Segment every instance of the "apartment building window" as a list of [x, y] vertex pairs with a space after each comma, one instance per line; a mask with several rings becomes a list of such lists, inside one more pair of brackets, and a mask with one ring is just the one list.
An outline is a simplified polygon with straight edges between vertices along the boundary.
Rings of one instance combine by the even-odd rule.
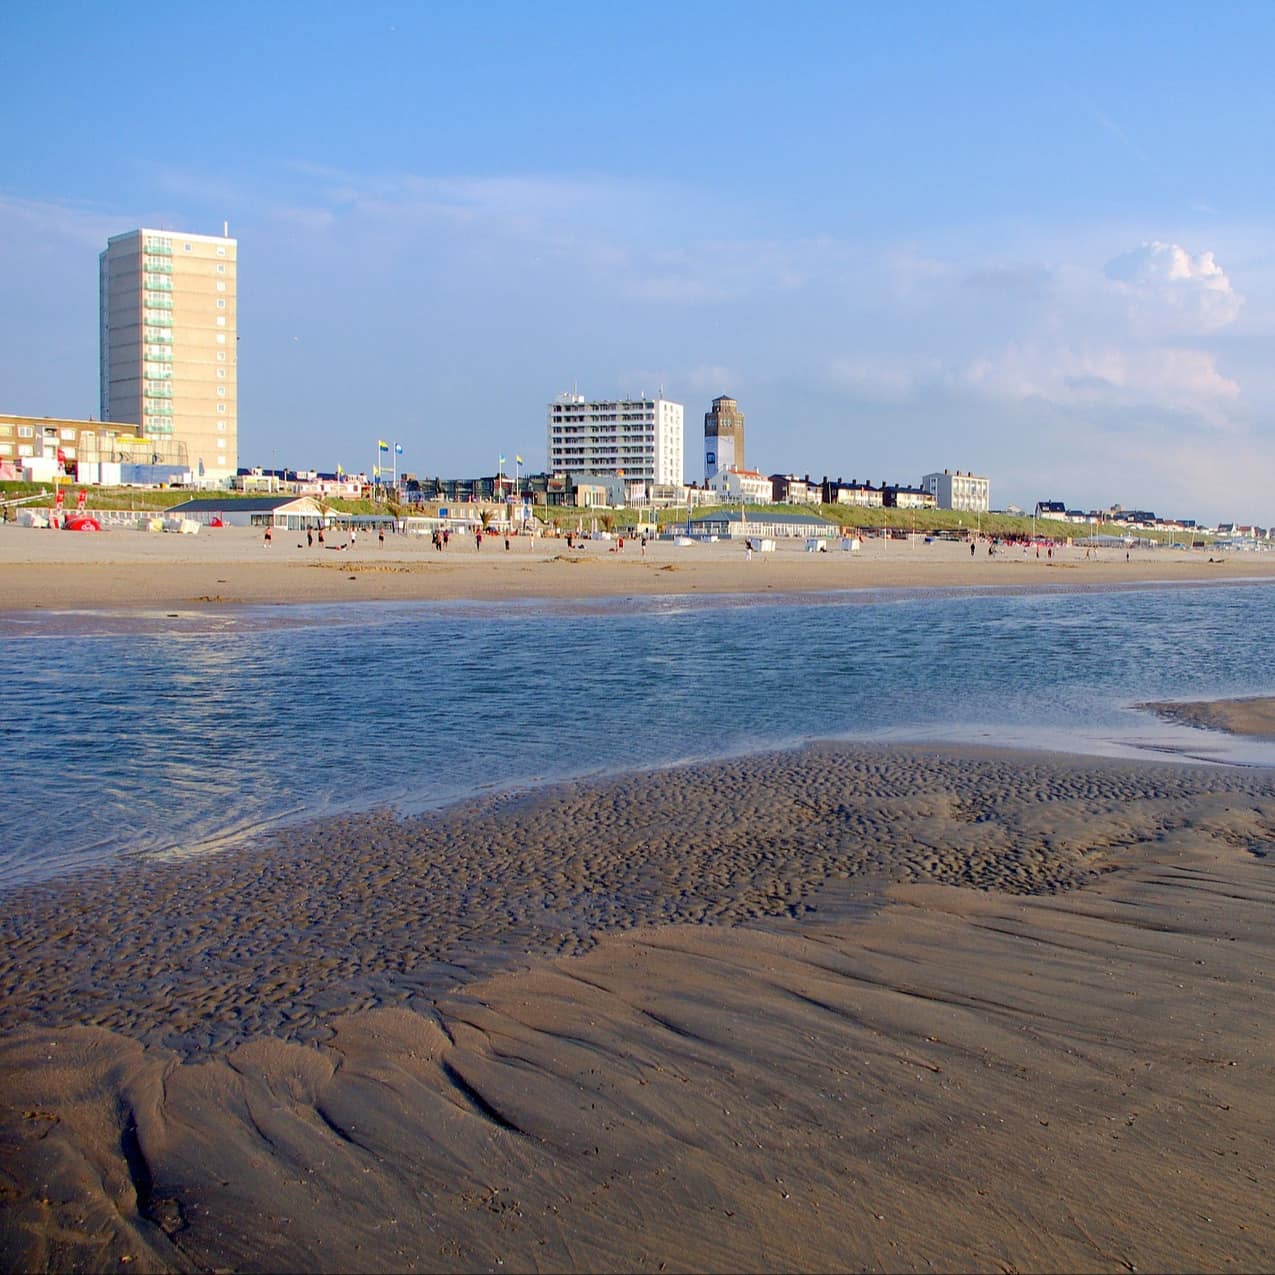
[[184, 244], [184, 251], [188, 253], [193, 251], [193, 245], [188, 242]]
[[[224, 298], [218, 298], [216, 302], [216, 306], [220, 309], [224, 309], [226, 305], [226, 302]], [[224, 285], [218, 285], [223, 288], [224, 288]]]
[[226, 405], [223, 403], [217, 403], [217, 409], [218, 413], [224, 413], [226, 410]]
[[221, 274], [225, 274], [225, 265], [220, 263], [216, 264], [216, 273]]
[[217, 327], [226, 327], [226, 320], [224, 316], [218, 316], [215, 321]]
[[225, 256], [226, 250], [224, 246], [219, 246], [216, 250], [216, 254], [219, 256]]
[[227, 427], [226, 422], [220, 420], [217, 424], [217, 430], [224, 433]]
[[225, 378], [226, 373], [224, 368], [216, 368], [216, 374], [218, 378]]
[[219, 292], [224, 292], [226, 289], [226, 284], [223, 282], [216, 282], [216, 290]]
[[216, 356], [218, 362], [225, 362], [225, 351], [218, 351]]
[[[216, 334], [216, 340], [217, 344], [225, 344], [226, 340], [226, 337], [224, 333]], [[219, 359], [224, 356], [219, 355]]]
[[226, 388], [223, 386], [217, 386], [217, 396], [225, 396], [226, 392]]
[[21, 425], [18, 428], [18, 438], [34, 438], [34, 427]]
[[14, 444], [11, 442], [0, 442], [0, 455], [11, 456], [14, 454]]
[[217, 447], [219, 451], [226, 450], [226, 440], [221, 438], [217, 439]]

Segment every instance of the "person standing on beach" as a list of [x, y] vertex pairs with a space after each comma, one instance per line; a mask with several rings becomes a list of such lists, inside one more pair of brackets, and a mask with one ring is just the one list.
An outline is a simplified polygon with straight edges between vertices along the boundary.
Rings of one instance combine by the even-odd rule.
[[356, 532], [353, 526], [350, 527], [348, 547], [352, 549], [354, 548], [356, 540]]
[[975, 557], [976, 546], [974, 542], [971, 542], [970, 547], [970, 553], [971, 557]]
[[272, 528], [268, 523], [265, 528], [264, 539], [265, 546], [269, 546], [272, 542]]
[[482, 539], [482, 534], [481, 529], [475, 532], [476, 551], [481, 551]]
[[753, 553], [753, 545], [750, 537], [745, 541], [745, 555], [746, 561], [751, 561]]
[[313, 547], [314, 537], [312, 529], [307, 528], [306, 539], [307, 543], [307, 547]]

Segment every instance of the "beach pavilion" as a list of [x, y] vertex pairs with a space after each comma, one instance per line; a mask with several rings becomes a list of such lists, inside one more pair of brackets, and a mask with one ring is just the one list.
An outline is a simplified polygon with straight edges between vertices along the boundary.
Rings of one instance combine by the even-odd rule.
[[736, 510], [715, 512], [689, 520], [688, 535], [695, 538], [749, 539], [808, 538], [835, 538], [842, 533], [841, 525], [812, 515], [796, 514], [783, 512], [769, 513]]
[[298, 532], [325, 524], [324, 514], [317, 501], [310, 497], [271, 496], [267, 497], [196, 498], [186, 501], [165, 511], [167, 515], [209, 524], [218, 519], [224, 526], [270, 527]]

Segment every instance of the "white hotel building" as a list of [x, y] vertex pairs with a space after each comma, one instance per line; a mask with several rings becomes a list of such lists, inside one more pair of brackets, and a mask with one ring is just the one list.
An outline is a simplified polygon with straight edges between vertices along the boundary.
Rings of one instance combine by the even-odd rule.
[[969, 512], [990, 512], [990, 482], [987, 477], [974, 475], [968, 472], [945, 470], [941, 473], [935, 472], [924, 475], [920, 486], [935, 497], [936, 508]]
[[659, 398], [634, 400], [590, 401], [577, 394], [564, 394], [548, 405], [548, 469], [552, 472], [577, 474], [622, 475], [627, 483], [643, 481], [651, 485], [679, 485], [683, 483], [684, 405]]

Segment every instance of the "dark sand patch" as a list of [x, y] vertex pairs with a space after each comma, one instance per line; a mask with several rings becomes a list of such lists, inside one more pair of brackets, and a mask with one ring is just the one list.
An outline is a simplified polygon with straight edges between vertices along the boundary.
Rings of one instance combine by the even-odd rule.
[[1137, 706], [1154, 712], [1165, 719], [1179, 724], [1240, 735], [1271, 739], [1275, 739], [1275, 697], [1248, 697], [1223, 700], [1191, 702], [1149, 702]]
[[0, 1129], [5, 1167], [0, 1235], [9, 1268], [150, 1268], [361, 1269], [1261, 1269], [1275, 1264], [1272, 1194], [1275, 855], [1275, 783], [1264, 773], [828, 747], [476, 804], [417, 821], [378, 817], [321, 824], [262, 849], [177, 865], [122, 868], [4, 900]]

